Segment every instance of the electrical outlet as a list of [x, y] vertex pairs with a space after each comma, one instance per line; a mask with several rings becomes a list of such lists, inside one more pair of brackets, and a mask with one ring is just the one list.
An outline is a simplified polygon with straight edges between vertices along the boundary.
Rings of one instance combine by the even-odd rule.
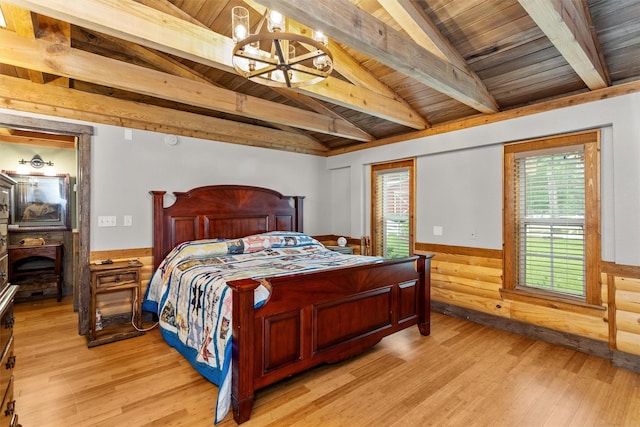
[[443, 227], [441, 226], [433, 226], [433, 235], [436, 236], [442, 236], [443, 234]]
[[117, 224], [116, 220], [116, 216], [98, 216], [98, 227], [115, 227]]

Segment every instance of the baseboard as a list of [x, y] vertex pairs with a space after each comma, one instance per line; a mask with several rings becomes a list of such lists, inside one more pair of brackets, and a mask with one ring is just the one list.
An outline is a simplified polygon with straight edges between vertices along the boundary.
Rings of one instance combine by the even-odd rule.
[[608, 343], [583, 337], [573, 334], [562, 332], [515, 320], [505, 318], [436, 301], [431, 301], [431, 310], [445, 315], [470, 321], [487, 326], [561, 346], [609, 360], [613, 365], [640, 374], [640, 356], [609, 349]]

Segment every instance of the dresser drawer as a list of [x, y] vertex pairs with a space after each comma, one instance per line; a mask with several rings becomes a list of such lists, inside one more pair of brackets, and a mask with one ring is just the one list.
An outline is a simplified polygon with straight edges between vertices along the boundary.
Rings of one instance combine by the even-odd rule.
[[6, 253], [7, 249], [8, 241], [8, 225], [5, 223], [0, 223], [0, 254]]
[[6, 350], [3, 355], [0, 367], [0, 394], [5, 390], [6, 390], [12, 377], [13, 371], [15, 364], [14, 346], [14, 342], [13, 338], [10, 338], [8, 346]]
[[118, 271], [114, 271], [102, 273], [96, 275], [95, 285], [97, 289], [108, 287], [115, 287], [139, 282], [138, 270], [122, 270]]
[[10, 190], [5, 187], [0, 187], [0, 220], [9, 218], [9, 211], [10, 201], [9, 197], [10, 195]]
[[15, 405], [16, 403], [13, 397], [13, 377], [11, 377], [9, 381], [8, 387], [4, 396], [3, 402], [0, 408], [0, 427], [11, 427], [17, 425], [17, 417], [15, 413]]
[[5, 287], [5, 286], [8, 281], [8, 256], [5, 251], [4, 255], [0, 255], [0, 291], [2, 291]]
[[[4, 351], [7, 347], [13, 335], [13, 326], [14, 322], [13, 309], [13, 300], [7, 306], [2, 315], [0, 319], [0, 351]], [[0, 391], [1, 394], [1, 388]]]

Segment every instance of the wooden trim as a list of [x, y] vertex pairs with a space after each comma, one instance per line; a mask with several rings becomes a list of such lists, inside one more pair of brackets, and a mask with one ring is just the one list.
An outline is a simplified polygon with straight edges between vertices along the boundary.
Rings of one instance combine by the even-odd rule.
[[602, 313], [607, 310], [604, 306], [591, 305], [577, 299], [573, 299], [568, 296], [560, 299], [557, 294], [550, 293], [533, 289], [501, 289], [500, 294], [504, 299], [536, 304], [540, 306], [597, 317], [602, 317]]
[[130, 249], [122, 249], [112, 250], [96, 251], [92, 251], [90, 255], [90, 260], [92, 263], [96, 261], [107, 259], [117, 260], [150, 257], [152, 256], [152, 248], [134, 248]]
[[615, 276], [619, 276], [637, 279], [640, 279], [640, 266], [623, 265], [610, 262], [603, 261], [601, 264], [602, 272]]
[[418, 253], [426, 252], [431, 253], [443, 253], [459, 255], [463, 255], [488, 258], [502, 259], [503, 255], [503, 250], [498, 250], [481, 248], [457, 246], [417, 242], [419, 243], [415, 243], [415, 252]]
[[506, 279], [515, 276], [515, 268], [517, 261], [517, 254], [515, 244], [507, 244], [504, 242], [515, 242], [516, 237], [515, 226], [515, 220], [516, 200], [517, 200], [515, 180], [507, 177], [512, 176], [515, 163], [515, 157], [514, 153], [508, 153], [504, 151], [506, 147], [503, 147], [503, 168], [502, 172], [503, 192], [503, 203], [502, 210], [503, 218], [502, 222], [503, 238], [503, 288], [513, 289], [513, 281]]
[[42, 130], [54, 131], [54, 132], [65, 135], [93, 135], [93, 127], [84, 125], [39, 119], [30, 117], [15, 116], [6, 114], [0, 114], [0, 127], [8, 127], [18, 129], [24, 129], [37, 131]]
[[[567, 147], [579, 144], [583, 146], [585, 161], [585, 223], [584, 236], [585, 248], [585, 301], [587, 306], [601, 306], [600, 273], [601, 250], [600, 231], [601, 227], [600, 198], [600, 129], [591, 130], [534, 139], [507, 144], [503, 146], [503, 245], [504, 251], [503, 290], [515, 290], [518, 285], [517, 275], [518, 255], [516, 246], [517, 236], [517, 221], [518, 179], [513, 174], [517, 153], [533, 152], [550, 148]], [[570, 303], [570, 299], [563, 296], [557, 296], [557, 302], [566, 301]], [[518, 295], [526, 295], [533, 294], [529, 290], [524, 294], [518, 289]]]
[[640, 356], [623, 352], [617, 350], [613, 350], [612, 355], [611, 362], [613, 366], [622, 368], [640, 374]]
[[[601, 269], [600, 265], [601, 259], [601, 196], [600, 185], [601, 181], [600, 168], [601, 161], [600, 156], [600, 132], [599, 130], [595, 132], [596, 141], [585, 142], [584, 146], [585, 166], [585, 270], [586, 302], [593, 305], [601, 305], [600, 279]], [[592, 135], [584, 135], [588, 137], [595, 137]]]
[[89, 330], [89, 316], [93, 317], [95, 313], [89, 313], [90, 301], [90, 272], [89, 268], [90, 248], [91, 201], [91, 137], [94, 128], [90, 128], [91, 133], [86, 132], [78, 136], [78, 175], [77, 179], [78, 187], [78, 197], [76, 198], [78, 205], [77, 213], [78, 217], [79, 240], [78, 271], [79, 284], [77, 288], [78, 292], [78, 331], [80, 335], [86, 335]]
[[433, 126], [425, 130], [376, 140], [371, 142], [349, 147], [333, 149], [326, 153], [329, 157], [371, 148], [383, 146], [399, 142], [408, 141], [475, 127], [523, 117], [544, 112], [612, 98], [640, 92], [640, 81], [635, 81], [593, 91], [589, 91], [575, 95], [556, 99], [492, 114], [481, 114], [466, 119], [454, 120]]
[[608, 347], [606, 342], [596, 340], [565, 332], [558, 331], [536, 325], [485, 313], [448, 304], [437, 301], [431, 301], [431, 308], [432, 311], [453, 317], [470, 321], [487, 326], [561, 346], [592, 355], [604, 358], [608, 360], [612, 360], [612, 352]]
[[92, 126], [82, 125], [58, 121], [5, 114], [0, 114], [0, 126], [19, 129], [50, 132], [67, 135], [74, 135], [78, 138], [77, 193], [78, 237], [79, 241], [78, 260], [78, 285], [77, 290], [78, 312], [78, 333], [84, 335], [88, 332], [89, 322], [89, 306], [90, 300], [89, 289], [90, 277], [89, 266], [91, 202], [91, 136], [95, 133]]
[[615, 276], [611, 274], [607, 274], [607, 299], [608, 317], [609, 339], [609, 346], [612, 350], [617, 348], [617, 335], [616, 312], [615, 295], [616, 291], [615, 280]]
[[376, 173], [380, 171], [387, 171], [393, 169], [398, 169], [407, 168], [409, 173], [409, 210], [409, 255], [413, 255], [415, 238], [415, 222], [416, 178], [416, 161], [414, 157], [409, 159], [401, 160], [371, 165], [370, 174], [371, 192], [370, 201], [371, 223], [371, 239], [372, 255], [380, 256], [378, 249], [379, 244], [376, 231], [378, 228], [378, 211], [376, 201], [378, 197], [377, 190], [377, 177]]

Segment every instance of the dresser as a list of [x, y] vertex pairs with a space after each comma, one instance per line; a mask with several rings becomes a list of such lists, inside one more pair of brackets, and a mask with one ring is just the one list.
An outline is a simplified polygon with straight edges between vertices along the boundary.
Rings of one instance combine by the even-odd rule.
[[18, 287], [10, 285], [9, 281], [8, 244], [8, 224], [10, 208], [10, 189], [16, 182], [4, 174], [0, 174], [0, 347], [1, 351], [0, 372], [0, 396], [2, 396], [2, 404], [0, 408], [0, 427], [10, 426], [15, 427], [19, 426], [18, 417], [15, 410], [16, 404], [13, 392], [13, 369], [15, 365], [13, 325], [14, 321], [13, 310], [14, 298]]

